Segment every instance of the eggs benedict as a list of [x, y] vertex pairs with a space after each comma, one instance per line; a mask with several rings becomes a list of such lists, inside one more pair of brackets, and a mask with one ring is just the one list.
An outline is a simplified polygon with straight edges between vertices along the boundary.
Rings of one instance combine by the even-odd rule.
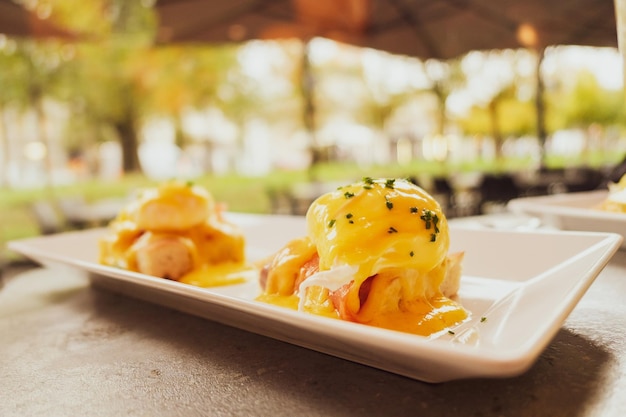
[[617, 183], [610, 182], [608, 185], [608, 196], [595, 208], [606, 211], [621, 213], [626, 213], [626, 175], [623, 175]]
[[345, 186], [321, 196], [312, 203], [306, 214], [307, 235], [289, 242], [266, 262], [261, 273], [262, 294], [258, 300], [350, 321], [422, 335], [432, 335], [443, 331], [465, 320], [469, 314], [459, 303], [451, 299], [459, 289], [463, 253], [448, 255], [450, 242], [447, 220], [438, 202], [424, 190], [406, 180], [365, 178], [361, 181]]
[[241, 272], [249, 268], [245, 264], [243, 235], [237, 226], [226, 221], [222, 215], [223, 210], [207, 190], [190, 182], [168, 181], [156, 187], [143, 190], [127, 205], [109, 225], [107, 232], [99, 241], [100, 263], [146, 274], [202, 286], [221, 285], [241, 281]]

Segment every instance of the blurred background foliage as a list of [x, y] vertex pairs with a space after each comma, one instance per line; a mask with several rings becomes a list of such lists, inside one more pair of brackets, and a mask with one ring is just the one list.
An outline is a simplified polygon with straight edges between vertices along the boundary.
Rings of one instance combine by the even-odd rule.
[[[543, 72], [546, 87], [543, 99], [548, 141], [558, 132], [575, 131], [585, 142], [575, 153], [555, 152], [537, 141], [537, 67], [540, 56], [535, 50], [517, 50], [474, 52], [450, 61], [422, 60], [318, 40], [307, 44], [298, 41], [264, 42], [215, 46], [198, 44], [155, 44], [158, 21], [150, 1], [142, 0], [59, 0], [39, 3], [50, 15], [49, 19], [74, 34], [70, 39], [28, 39], [0, 35], [0, 199], [3, 241], [37, 233], [27, 208], [31, 201], [79, 194], [90, 200], [128, 195], [131, 190], [162, 179], [147, 174], [139, 151], [153, 130], [147, 129], [156, 120], [166, 121], [173, 132], [175, 148], [198, 156], [200, 167], [187, 175], [206, 185], [235, 211], [270, 212], [268, 189], [286, 187], [313, 179], [325, 181], [350, 180], [364, 175], [385, 176], [442, 175], [461, 172], [518, 171], [537, 169], [542, 164], [553, 167], [577, 165], [604, 167], [620, 161], [625, 151], [621, 138], [624, 125], [623, 91], [602, 85], [596, 74], [582, 68], [565, 74]], [[264, 169], [254, 170], [242, 155], [262, 151], [250, 151], [249, 133], [260, 121], [271, 128], [269, 137], [282, 143], [299, 143], [299, 157], [276, 159]], [[215, 153], [222, 144], [211, 126], [198, 134], [187, 126], [189, 112], [223, 120], [235, 127], [230, 154]], [[98, 153], [106, 143], [117, 143], [121, 152], [119, 169], [104, 176]], [[452, 106], [465, 92], [477, 90], [475, 83], [482, 82], [477, 96], [460, 111]], [[378, 148], [359, 143], [361, 135], [383, 143], [387, 158], [377, 158]], [[536, 144], [515, 152], [505, 152], [506, 144], [517, 141]], [[25, 185], [20, 182], [35, 163], [39, 177]], [[507, 75], [483, 79], [495, 64]], [[347, 122], [359, 129], [333, 131], [330, 127]], [[562, 52], [562, 47], [546, 49], [544, 61]], [[443, 152], [436, 152], [438, 137], [445, 142]], [[57, 171], [72, 171], [59, 180]], [[523, 151], [541, 146], [542, 152]], [[25, 134], [24, 124], [36, 133]], [[489, 142], [494, 152], [483, 152]]]

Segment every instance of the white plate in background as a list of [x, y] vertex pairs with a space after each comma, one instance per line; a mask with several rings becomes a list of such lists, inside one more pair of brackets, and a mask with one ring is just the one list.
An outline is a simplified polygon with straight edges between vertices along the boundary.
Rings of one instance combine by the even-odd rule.
[[[202, 288], [97, 264], [97, 241], [104, 229], [97, 229], [31, 238], [8, 243], [10, 248], [52, 268], [71, 267], [84, 272], [94, 284], [131, 296], [325, 353], [427, 382], [436, 382], [475, 377], [508, 377], [523, 373], [532, 365], [560, 328], [563, 322], [621, 244], [623, 238], [617, 234], [544, 230], [525, 231], [483, 230], [459, 227], [451, 224], [451, 251], [465, 250], [464, 268], [459, 300], [472, 314], [472, 320], [455, 329], [455, 335], [446, 334], [434, 339], [303, 313], [254, 301], [260, 290], [256, 281], [224, 287]], [[303, 235], [305, 228], [304, 217], [252, 215], [228, 213], [230, 219], [241, 225], [247, 238], [247, 252], [250, 260], [260, 259], [281, 247], [288, 239]]]
[[520, 198], [512, 200], [508, 203], [507, 208], [514, 213], [530, 215], [539, 218], [544, 226], [565, 230], [591, 231], [616, 233], [626, 237], [626, 213], [618, 213], [599, 210], [594, 208], [608, 197], [608, 190], [598, 190], [596, 191], [569, 193], [544, 196]]

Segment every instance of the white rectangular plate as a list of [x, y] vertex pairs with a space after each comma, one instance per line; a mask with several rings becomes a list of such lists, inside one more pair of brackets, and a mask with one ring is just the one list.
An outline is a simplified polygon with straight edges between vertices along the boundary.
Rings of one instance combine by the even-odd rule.
[[[428, 338], [307, 314], [254, 301], [260, 290], [256, 280], [244, 284], [206, 289], [97, 264], [97, 241], [104, 229], [97, 229], [32, 238], [10, 242], [9, 247], [47, 266], [70, 266], [89, 275], [93, 283], [125, 294], [325, 353], [427, 382], [438, 382], [471, 377], [505, 377], [517, 375], [527, 370], [554, 336], [566, 318], [620, 245], [622, 237], [616, 234], [587, 232], [478, 230], [451, 225], [451, 251], [465, 250], [464, 270], [459, 300], [472, 314], [472, 319], [455, 330], [455, 335], [446, 334], [437, 338]], [[250, 260], [260, 259], [280, 248], [287, 240], [304, 234], [305, 226], [303, 217], [253, 215], [229, 213], [231, 219], [242, 227], [247, 238], [247, 254]]]
[[617, 233], [626, 238], [626, 213], [618, 213], [602, 211], [594, 208], [608, 197], [608, 190], [598, 190], [596, 191], [559, 194], [545, 196], [520, 198], [512, 200], [508, 203], [508, 209], [515, 213], [522, 213], [540, 218], [543, 225], [564, 230], [571, 230], [605, 232]]

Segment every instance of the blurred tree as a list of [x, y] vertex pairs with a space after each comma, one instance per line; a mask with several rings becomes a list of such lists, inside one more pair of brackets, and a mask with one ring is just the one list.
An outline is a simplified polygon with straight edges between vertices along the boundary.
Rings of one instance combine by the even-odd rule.
[[[361, 75], [364, 85], [363, 94], [358, 101], [358, 120], [373, 127], [384, 134], [385, 138], [389, 140], [386, 134], [388, 122], [395, 111], [415, 97], [418, 92], [423, 91], [422, 87], [415, 84], [410, 77], [395, 77], [388, 72], [392, 60], [400, 61], [408, 66], [410, 59], [414, 65], [418, 61], [407, 58], [390, 56], [376, 51], [362, 52], [364, 58], [360, 67]], [[377, 66], [366, 60], [368, 53], [379, 54]]]
[[[229, 74], [237, 65], [237, 46], [216, 47], [178, 44], [153, 48], [144, 52], [143, 58], [138, 62], [143, 69], [137, 71], [140, 94], [143, 98], [143, 105], [145, 113], [170, 119], [175, 129], [175, 144], [183, 150], [192, 143], [183, 126], [183, 120], [185, 113], [191, 110], [201, 111], [211, 107], [222, 107], [219, 90], [228, 83]], [[210, 157], [212, 148], [211, 137], [203, 138], [202, 143], [207, 148], [207, 157]], [[209, 161], [205, 161], [204, 169], [208, 171], [213, 170]]]
[[[245, 130], [248, 121], [254, 118], [264, 119], [276, 125], [288, 120], [297, 120], [299, 113], [293, 80], [297, 63], [292, 60], [298, 48], [294, 48], [293, 42], [252, 42], [244, 44], [234, 44], [221, 46], [194, 44], [174, 44], [147, 49], [136, 62], [137, 83], [144, 113], [169, 118], [176, 128], [176, 144], [183, 149], [192, 143], [183, 127], [183, 115], [190, 110], [201, 112], [211, 108], [217, 108], [237, 126], [237, 146], [239, 151], [243, 151]], [[210, 157], [213, 138], [209, 132], [207, 137], [200, 140], [206, 148]], [[260, 60], [258, 55], [273, 55], [273, 60]], [[209, 162], [204, 169], [212, 170]]]
[[[5, 47], [1, 53], [3, 62], [7, 66], [3, 66], [0, 77], [4, 78], [7, 87], [0, 92], [0, 100], [3, 112], [8, 106], [22, 113], [32, 110], [36, 119], [36, 124], [38, 140], [42, 142], [46, 150], [43, 156], [44, 169], [46, 173], [46, 184], [51, 185], [51, 174], [53, 169], [51, 155], [53, 149], [46, 125], [47, 114], [45, 108], [45, 100], [50, 99], [54, 100], [59, 98], [62, 92], [61, 83], [61, 74], [66, 61], [66, 57], [63, 43], [55, 41], [42, 41], [26, 39], [10, 40], [10, 48]], [[9, 150], [7, 133], [5, 128], [4, 141], [5, 157], [8, 161]]]
[[[74, 0], [64, 0], [59, 8], [59, 14], [63, 15], [69, 23], [86, 31], [91, 30], [85, 37], [85, 42], [76, 43], [74, 56], [64, 75], [66, 90], [66, 98], [76, 115], [80, 115], [87, 123], [98, 127], [91, 131], [96, 142], [105, 138], [96, 132], [103, 132], [106, 126], [112, 126], [121, 145], [123, 173], [141, 172], [138, 154], [139, 141], [137, 131], [141, 115], [141, 96], [136, 82], [143, 67], [139, 64], [145, 50], [151, 46], [155, 28], [155, 20], [151, 9], [138, 0], [99, 0], [95, 2], [78, 2]], [[92, 22], [91, 27], [82, 27], [86, 22]], [[82, 135], [83, 131], [73, 133]], [[74, 143], [81, 142], [79, 137]]]
[[[52, 162], [51, 157], [52, 149], [46, 128], [46, 118], [45, 103], [47, 99], [57, 100], [65, 96], [62, 81], [68, 57], [71, 53], [71, 48], [66, 42], [78, 41], [80, 35], [73, 38], [65, 37], [58, 39], [54, 35], [44, 38], [19, 38], [11, 39], [4, 36], [0, 41], [0, 58], [2, 62], [0, 76], [3, 87], [0, 91], [0, 111], [6, 116], [5, 108], [10, 107], [22, 113], [29, 110], [33, 110], [36, 118], [39, 138], [46, 146], [44, 161], [48, 186], [51, 179]], [[42, 12], [48, 14], [47, 18], [59, 27], [66, 27], [70, 17], [78, 24], [67, 32], [72, 34], [76, 28], [79, 32], [91, 33], [101, 20], [101, 9], [98, 5], [102, 6], [106, 0], [95, 0], [91, 2], [83, 2], [79, 0], [59, 0], [51, 4], [34, 4], [38, 13]], [[7, 121], [5, 120], [3, 131], [3, 157], [8, 161], [10, 157], [6, 127]], [[2, 172], [1, 184], [6, 184], [6, 172]], [[14, 162], [21, 161], [20, 155], [15, 155]], [[87, 18], [89, 10], [92, 18]], [[6, 169], [7, 163], [1, 165]]]
[[535, 115], [534, 100], [522, 100], [518, 98], [516, 86], [511, 85], [494, 95], [485, 106], [472, 106], [469, 113], [464, 117], [458, 119], [458, 124], [466, 134], [491, 137], [494, 142], [496, 159], [501, 160], [503, 156], [502, 147], [506, 138], [522, 136], [535, 133]]
[[317, 76], [317, 84], [314, 92], [317, 103], [316, 118], [320, 127], [331, 121], [344, 119], [371, 129], [388, 141], [391, 139], [388, 134], [392, 117], [397, 110], [414, 99], [418, 93], [424, 91], [425, 84], [416, 80], [422, 73], [422, 63], [416, 59], [403, 56], [396, 56], [380, 51], [359, 48], [347, 45], [338, 44], [332, 49], [325, 45], [332, 53], [325, 52], [326, 59], [317, 63], [314, 69]]
[[482, 74], [478, 79], [480, 87], [475, 94], [474, 103], [466, 115], [458, 118], [457, 122], [465, 134], [490, 138], [494, 141], [496, 161], [501, 161], [503, 156], [502, 149], [505, 140], [510, 137], [518, 137], [536, 132], [537, 120], [534, 93], [535, 73], [529, 70], [535, 67], [527, 65], [536, 59], [527, 50], [517, 51], [493, 51], [484, 53], [476, 52], [469, 54], [463, 65], [467, 75], [468, 87], [477, 74]]
[[[335, 118], [345, 117], [349, 118], [360, 111], [359, 100], [366, 95], [364, 76], [358, 52], [358, 48], [337, 43], [334, 48], [330, 49], [326, 42], [331, 42], [324, 40], [320, 47], [312, 49], [311, 60], [311, 69], [315, 83], [315, 88], [311, 90], [315, 104], [315, 117], [317, 126], [322, 126]], [[322, 54], [322, 58], [317, 57], [317, 51], [329, 48], [330, 53]], [[320, 45], [316, 40], [315, 45]]]
[[197, 109], [202, 108], [215, 100], [217, 88], [225, 79], [227, 70], [233, 65], [235, 53], [233, 48], [213, 48], [194, 45], [171, 45], [156, 47], [142, 51], [140, 59], [133, 61], [136, 67], [134, 73], [143, 112], [147, 114], [168, 118], [172, 120], [176, 131], [176, 144], [183, 149], [189, 141], [182, 126], [182, 118], [185, 111], [193, 108]]
[[621, 124], [625, 121], [623, 111], [624, 107], [623, 90], [613, 90], [602, 87], [595, 75], [587, 70], [580, 70], [577, 75], [573, 86], [569, 87], [561, 83], [557, 84], [553, 89], [553, 94], [549, 97], [550, 105], [556, 112], [560, 113], [560, 117], [553, 119], [553, 129], [560, 128], [583, 127], [596, 123], [606, 126], [617, 125]]
[[36, 45], [31, 42], [26, 42], [24, 46], [25, 51], [30, 55], [26, 66], [28, 81], [27, 88], [28, 102], [30, 106], [35, 112], [38, 129], [39, 139], [45, 146], [46, 151], [44, 157], [44, 161], [46, 176], [46, 185], [52, 186], [52, 177], [53, 165], [51, 156], [52, 152], [52, 144], [46, 126], [46, 113], [44, 107], [44, 99], [46, 95], [50, 96], [54, 96], [55, 92], [55, 85], [58, 81], [61, 53], [56, 45]]
[[[579, 73], [573, 89], [564, 93], [560, 100], [554, 100], [552, 105], [559, 108], [563, 113], [563, 128], [583, 128], [587, 133], [587, 139], [594, 126], [604, 129], [608, 127], [623, 124], [624, 120], [624, 98], [622, 90], [609, 90], [601, 86], [594, 74], [584, 70]], [[588, 142], [586, 148], [590, 147]]]
[[[135, 90], [132, 80], [132, 69], [129, 61], [137, 54], [137, 47], [128, 45], [124, 42], [112, 40], [106, 43], [77, 45], [72, 67], [65, 72], [66, 82], [73, 87], [67, 91], [67, 99], [73, 113], [95, 127], [90, 133], [102, 131], [105, 126], [111, 126], [115, 130], [122, 149], [123, 171], [127, 173], [140, 171], [137, 149], [138, 145], [136, 126], [138, 115]], [[84, 143], [86, 131], [81, 130], [68, 131], [68, 136], [79, 135], [73, 139], [73, 143]], [[97, 134], [93, 138], [95, 142], [104, 141], [103, 137]]]
[[26, 57], [19, 48], [16, 40], [6, 40], [0, 49], [0, 87], [0, 187], [10, 187], [10, 183], [8, 175], [9, 162], [19, 163], [19, 155], [12, 155], [12, 149], [10, 145], [9, 129], [8, 126], [10, 122], [8, 112], [12, 109], [17, 108], [21, 110], [25, 109], [27, 105], [27, 78], [26, 80], [28, 62]]
[[466, 76], [462, 69], [460, 60], [439, 61], [437, 60], [428, 60], [423, 63], [423, 70], [430, 81], [431, 85], [429, 90], [437, 99], [438, 104], [436, 117], [437, 127], [436, 135], [444, 135], [446, 132], [446, 126], [448, 121], [447, 106], [447, 101], [451, 93], [466, 83]]
[[317, 74], [309, 60], [309, 44], [292, 38], [292, 40], [252, 41], [242, 44], [235, 50], [236, 61], [231, 63], [230, 67], [225, 68], [223, 81], [213, 87], [218, 89], [210, 104], [219, 108], [237, 127], [237, 144], [239, 151], [243, 150], [246, 131], [252, 121], [262, 121], [272, 126], [274, 130], [290, 136], [303, 130], [308, 135], [312, 154], [316, 154], [316, 135], [318, 120], [318, 113], [316, 84]]
[[222, 82], [217, 82], [212, 85], [214, 93], [210, 98], [212, 105], [219, 107], [222, 111], [237, 127], [236, 145], [240, 153], [243, 149], [243, 145], [246, 124], [249, 119], [255, 117], [263, 117], [271, 98], [263, 95], [263, 83], [271, 83], [270, 79], [259, 79], [247, 73], [244, 55], [246, 54], [246, 44], [235, 50], [228, 67], [222, 66]]

